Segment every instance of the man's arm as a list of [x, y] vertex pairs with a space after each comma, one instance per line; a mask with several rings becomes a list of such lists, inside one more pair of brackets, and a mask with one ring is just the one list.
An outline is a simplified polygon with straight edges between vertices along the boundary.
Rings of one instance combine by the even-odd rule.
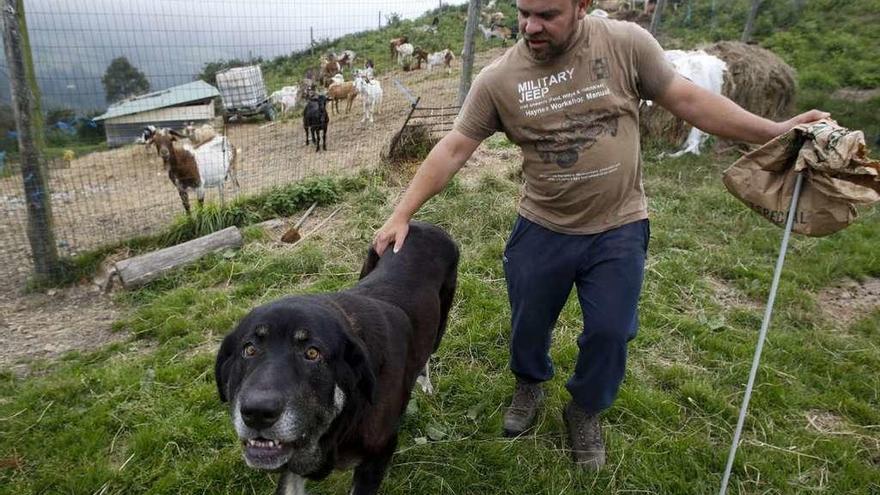
[[830, 114], [816, 110], [811, 110], [783, 122], [775, 122], [750, 113], [722, 95], [717, 95], [697, 85], [677, 74], [660, 97], [656, 98], [656, 102], [675, 115], [707, 133], [728, 139], [758, 144], [762, 144], [786, 132], [797, 125], [827, 118]]
[[374, 239], [374, 248], [380, 256], [389, 244], [393, 244], [395, 253], [401, 248], [408, 231], [409, 221], [418, 209], [429, 199], [441, 191], [474, 152], [481, 142], [470, 138], [456, 130], [452, 130], [436, 144], [418, 170], [391, 216], [377, 232]]

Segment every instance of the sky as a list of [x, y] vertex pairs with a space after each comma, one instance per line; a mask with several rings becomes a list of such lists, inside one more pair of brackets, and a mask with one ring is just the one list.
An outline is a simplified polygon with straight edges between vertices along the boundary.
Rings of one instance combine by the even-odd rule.
[[[386, 16], [396, 12], [404, 18], [414, 18], [439, 6], [439, 0], [66, 0], [25, 0], [25, 9], [37, 77], [42, 91], [44, 109], [65, 106], [83, 110], [105, 108], [104, 90], [100, 80], [110, 61], [117, 56], [125, 56], [148, 77], [153, 91], [191, 81], [206, 62], [235, 58], [246, 59], [252, 57], [271, 58], [308, 48], [311, 30], [316, 40], [327, 38], [332, 39], [353, 32], [376, 28], [387, 23]], [[0, 100], [7, 102], [10, 94], [4, 57], [0, 57]], [[462, 4], [467, 0], [443, 0], [443, 5]]]

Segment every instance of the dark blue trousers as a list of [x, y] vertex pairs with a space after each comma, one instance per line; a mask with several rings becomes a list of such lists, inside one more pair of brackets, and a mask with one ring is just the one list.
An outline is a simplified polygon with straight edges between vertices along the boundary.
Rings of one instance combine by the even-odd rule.
[[574, 373], [566, 385], [575, 402], [592, 414], [611, 407], [624, 376], [628, 341], [635, 337], [638, 329], [638, 306], [650, 233], [648, 220], [637, 221], [602, 233], [585, 235], [562, 234], [547, 229], [520, 216], [515, 224], [504, 252], [504, 265], [512, 318], [511, 357], [510, 364], [512, 372], [520, 379], [529, 382], [545, 382], [553, 376], [554, 370], [549, 354], [552, 330], [573, 286], [575, 285], [583, 315], [583, 330], [578, 339], [579, 353]]

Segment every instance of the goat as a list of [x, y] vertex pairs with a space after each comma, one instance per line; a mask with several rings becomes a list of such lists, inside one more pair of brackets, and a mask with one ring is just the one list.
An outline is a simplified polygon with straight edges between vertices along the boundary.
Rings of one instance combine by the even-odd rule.
[[389, 41], [389, 45], [391, 58], [392, 63], [399, 62], [399, 55], [398, 48], [402, 45], [408, 43], [408, 36], [403, 36], [401, 37], [392, 39]]
[[364, 68], [357, 72], [362, 75], [368, 79], [372, 79], [374, 76], [374, 64], [371, 59], [367, 59], [364, 65]]
[[168, 172], [169, 179], [176, 187], [187, 215], [191, 215], [188, 193], [191, 188], [196, 191], [199, 206], [203, 206], [206, 187], [218, 187], [221, 203], [224, 203], [223, 188], [225, 180], [231, 179], [236, 189], [241, 189], [236, 174], [236, 163], [240, 151], [233, 147], [225, 136], [215, 136], [212, 140], [195, 149], [190, 143], [179, 143], [176, 147], [174, 143], [186, 137], [174, 130], [162, 129], [153, 133], [149, 139], [150, 144], [154, 144]]
[[296, 86], [286, 86], [281, 89], [272, 93], [270, 97], [271, 102], [280, 106], [281, 114], [283, 115], [296, 106], [298, 102], [300, 92], [300, 88]]
[[425, 50], [421, 48], [416, 47], [413, 52], [413, 56], [415, 60], [416, 64], [416, 69], [421, 69], [423, 61], [427, 66], [427, 61], [429, 53]]
[[502, 45], [506, 45], [506, 40], [514, 37], [512, 30], [510, 28], [493, 24], [489, 29], [479, 23], [478, 27], [482, 33], [486, 42], [492, 38], [498, 38], [502, 40]]
[[398, 55], [397, 61], [404, 71], [408, 71], [412, 65], [413, 60], [414, 46], [409, 43], [404, 43], [396, 48]]
[[359, 72], [354, 79], [354, 84], [358, 93], [362, 95], [363, 105], [363, 110], [364, 114], [361, 123], [369, 119], [370, 123], [373, 123], [373, 112], [378, 113], [383, 97], [383, 92], [380, 84], [378, 80], [374, 80], [370, 81]]
[[317, 95], [317, 91], [316, 84], [314, 80], [306, 77], [301, 81], [300, 86], [300, 94], [303, 100], [308, 100], [313, 98]]
[[493, 13], [485, 12], [481, 12], [481, 18], [485, 24], [492, 25], [500, 25], [504, 21], [505, 17], [503, 12], [498, 11]]
[[335, 54], [334, 57], [339, 65], [341, 70], [341, 66], [346, 66], [350, 71], [352, 70], [354, 61], [356, 57], [356, 52], [349, 50], [345, 50], [340, 54]]
[[451, 73], [451, 63], [455, 58], [453, 52], [449, 49], [445, 49], [428, 55], [426, 63], [428, 71], [431, 71], [434, 66], [444, 65], [447, 69], [447, 73]]
[[354, 100], [358, 93], [353, 82], [333, 82], [327, 90], [327, 97], [333, 101], [333, 109], [334, 113], [339, 114], [338, 104], [340, 100], [344, 100], [347, 102], [346, 113], [350, 112]]
[[311, 132], [312, 140], [316, 146], [316, 152], [320, 151], [320, 143], [321, 131], [323, 131], [323, 149], [326, 151], [327, 128], [329, 123], [329, 116], [326, 110], [327, 96], [319, 94], [316, 98], [310, 99], [306, 105], [303, 114], [303, 125], [306, 136], [306, 145], [309, 145], [309, 135]]
[[196, 129], [194, 122], [191, 122], [185, 126], [183, 134], [191, 141], [194, 147], [198, 147], [212, 140], [217, 135], [215, 130], [211, 124], [204, 124]]
[[150, 148], [153, 144], [150, 140], [155, 133], [157, 132], [157, 128], [153, 125], [149, 125], [143, 128], [142, 134], [135, 142], [140, 144], [144, 144], [146, 153], [150, 153]]
[[439, 17], [435, 16], [431, 24], [429, 25], [423, 25], [415, 27], [414, 29], [423, 32], [430, 34], [436, 34], [438, 30], [440, 19], [439, 21]]
[[332, 81], [332, 76], [340, 72], [340, 66], [335, 57], [331, 54], [329, 58], [325, 58], [321, 60], [321, 67], [320, 76], [323, 86], [328, 88]]

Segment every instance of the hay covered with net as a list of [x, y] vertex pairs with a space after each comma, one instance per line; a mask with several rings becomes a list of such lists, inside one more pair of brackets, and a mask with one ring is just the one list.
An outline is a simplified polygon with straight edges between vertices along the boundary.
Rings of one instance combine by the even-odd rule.
[[[796, 91], [796, 80], [794, 70], [771, 51], [757, 46], [737, 42], [723, 41], [701, 48], [707, 52], [723, 60], [727, 66], [721, 93], [745, 109], [757, 115], [773, 120], [780, 120], [791, 115]], [[648, 106], [643, 104], [640, 109], [640, 124], [643, 137], [673, 145], [681, 145], [692, 127], [657, 105]]]

